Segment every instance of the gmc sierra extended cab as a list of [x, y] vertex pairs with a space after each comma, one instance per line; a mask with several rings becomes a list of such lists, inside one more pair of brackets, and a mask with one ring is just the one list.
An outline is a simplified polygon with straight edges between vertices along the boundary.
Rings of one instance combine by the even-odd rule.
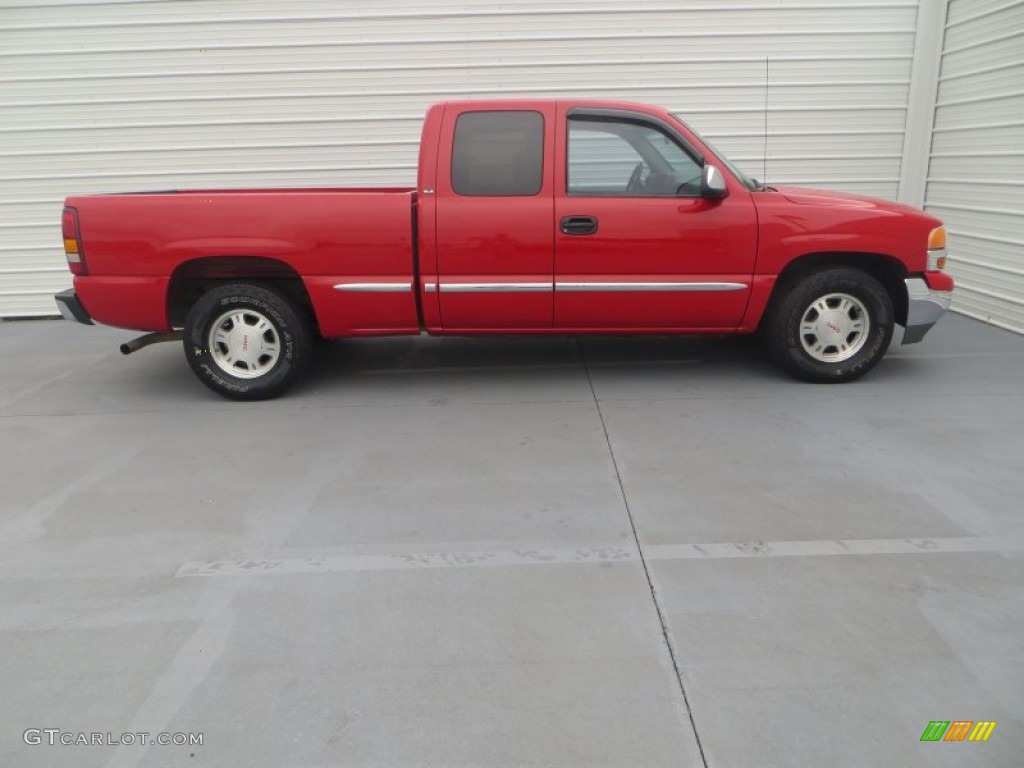
[[746, 176], [676, 115], [663, 109], [628, 102], [559, 100], [445, 102], [430, 108], [424, 121], [416, 188], [182, 191], [69, 197], [63, 212], [63, 238], [74, 287], [55, 296], [65, 318], [151, 332], [122, 346], [125, 354], [155, 340], [182, 339], [186, 358], [200, 381], [229, 399], [254, 400], [279, 395], [300, 376], [312, 355], [314, 338], [410, 334], [749, 334], [760, 330], [774, 357], [801, 379], [838, 383], [860, 377], [881, 360], [899, 324], [903, 343], [918, 342], [949, 306], [954, 281], [944, 273], [946, 233], [939, 219], [892, 202], [826, 191], [767, 186]]

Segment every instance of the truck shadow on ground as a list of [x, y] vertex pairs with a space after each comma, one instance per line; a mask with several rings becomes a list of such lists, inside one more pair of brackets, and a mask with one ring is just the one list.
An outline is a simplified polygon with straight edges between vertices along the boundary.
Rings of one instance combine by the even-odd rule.
[[[447, 391], [474, 392], [483, 397], [551, 395], [560, 387], [569, 383], [586, 384], [588, 374], [603, 396], [611, 391], [627, 397], [668, 395], [672, 389], [690, 393], [732, 392], [753, 385], [756, 394], [788, 390], [799, 383], [773, 363], [756, 337], [587, 336], [583, 337], [437, 337], [419, 336], [328, 340], [315, 343], [309, 373], [284, 396], [285, 402], [297, 397], [353, 398], [383, 403], [392, 395], [402, 401], [441, 396]], [[164, 344], [132, 358], [132, 364], [118, 368], [119, 382], [147, 402], [184, 396], [207, 402], [210, 393], [194, 379], [178, 350]], [[951, 362], [891, 353], [863, 381], [898, 386], [917, 385], [949, 367]], [[805, 385], [815, 389], [832, 385]]]
[[513, 371], [534, 371], [543, 378], [543, 370], [585, 369], [600, 370], [638, 368], [656, 366], [701, 366], [720, 373], [740, 371], [744, 376], [784, 377], [771, 364], [759, 343], [750, 337], [673, 337], [667, 336], [607, 337], [422, 337], [333, 340], [317, 343], [308, 381], [318, 386], [342, 385], [348, 376], [397, 373], [429, 375], [437, 373], [500, 377]]

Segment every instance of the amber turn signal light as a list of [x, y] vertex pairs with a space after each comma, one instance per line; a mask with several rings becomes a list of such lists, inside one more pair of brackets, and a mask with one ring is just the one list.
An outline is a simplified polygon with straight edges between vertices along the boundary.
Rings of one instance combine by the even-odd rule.
[[82, 251], [80, 233], [76, 209], [65, 207], [62, 216], [62, 223], [64, 250], [70, 271], [76, 275], [83, 275], [87, 273], [84, 261], [84, 255]]
[[944, 270], [947, 260], [946, 248], [947, 242], [947, 235], [945, 226], [940, 226], [931, 231], [928, 238], [928, 271]]

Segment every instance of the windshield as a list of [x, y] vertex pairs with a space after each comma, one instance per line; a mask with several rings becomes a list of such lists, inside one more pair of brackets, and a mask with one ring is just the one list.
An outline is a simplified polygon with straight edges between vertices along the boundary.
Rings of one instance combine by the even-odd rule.
[[750, 190], [756, 190], [764, 188], [763, 186], [745, 174], [729, 161], [727, 157], [702, 135], [682, 119], [679, 115], [672, 113], [673, 117], [701, 141], [707, 148], [711, 150], [724, 165]]

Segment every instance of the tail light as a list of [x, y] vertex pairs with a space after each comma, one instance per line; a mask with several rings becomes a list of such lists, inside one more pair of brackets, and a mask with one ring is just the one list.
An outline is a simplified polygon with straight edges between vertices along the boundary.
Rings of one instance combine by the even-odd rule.
[[83, 275], [87, 274], [84, 251], [82, 246], [78, 222], [77, 211], [70, 207], [64, 207], [62, 215], [62, 228], [65, 254], [70, 271], [76, 275]]
[[927, 269], [930, 271], [939, 271], [945, 268], [947, 260], [947, 235], [945, 226], [941, 226], [932, 230], [929, 235], [928, 242], [928, 262]]

